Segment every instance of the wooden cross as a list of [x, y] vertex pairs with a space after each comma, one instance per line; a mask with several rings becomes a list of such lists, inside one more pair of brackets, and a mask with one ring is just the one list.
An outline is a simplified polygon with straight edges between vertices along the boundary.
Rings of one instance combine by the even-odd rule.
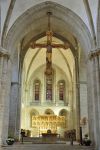
[[52, 43], [53, 32], [52, 31], [50, 27], [50, 16], [53, 14], [51, 12], [47, 12], [48, 18], [48, 31], [46, 33], [47, 39], [47, 43], [42, 44], [38, 43], [32, 43], [30, 44], [31, 48], [34, 48], [32, 49], [37, 48], [46, 48], [47, 49], [46, 54], [46, 69], [45, 74], [48, 75], [52, 75], [52, 48], [61, 48], [65, 49], [69, 48], [69, 44], [68, 43], [62, 44], [56, 44]]

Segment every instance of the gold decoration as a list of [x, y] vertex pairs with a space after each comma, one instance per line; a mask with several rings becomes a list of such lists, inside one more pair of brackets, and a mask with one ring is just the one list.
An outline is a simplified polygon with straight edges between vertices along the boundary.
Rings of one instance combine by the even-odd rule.
[[37, 116], [32, 116], [32, 126], [33, 128], [38, 127], [39, 131], [40, 129], [40, 134], [45, 133], [46, 133], [49, 128], [52, 132], [53, 133], [57, 133], [57, 129], [58, 127], [65, 128], [66, 124], [65, 116], [61, 116], [51, 115], [41, 115]]

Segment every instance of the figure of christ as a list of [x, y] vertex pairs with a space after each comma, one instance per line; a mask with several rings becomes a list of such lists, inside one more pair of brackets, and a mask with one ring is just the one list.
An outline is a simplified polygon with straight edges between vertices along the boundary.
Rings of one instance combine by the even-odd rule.
[[52, 48], [61, 48], [65, 49], [69, 48], [69, 44], [56, 44], [52, 43], [52, 31], [48, 31], [47, 34], [47, 43], [43, 44], [37, 43], [31, 43], [31, 47], [34, 48], [46, 48], [47, 49], [46, 54], [46, 69], [45, 74], [47, 75], [51, 75], [52, 73]]
[[65, 49], [69, 48], [69, 44], [68, 43], [62, 44], [56, 44], [52, 43], [53, 32], [51, 31], [50, 26], [50, 16], [53, 14], [51, 12], [47, 12], [48, 18], [48, 31], [46, 33], [47, 39], [47, 43], [44, 44], [40, 43], [33, 43], [35, 42], [31, 43], [30, 47], [31, 45], [31, 48], [34, 48], [32, 49], [37, 48], [46, 48], [47, 49], [46, 54], [46, 69], [45, 74], [48, 75], [52, 75], [52, 48], [61, 48]]

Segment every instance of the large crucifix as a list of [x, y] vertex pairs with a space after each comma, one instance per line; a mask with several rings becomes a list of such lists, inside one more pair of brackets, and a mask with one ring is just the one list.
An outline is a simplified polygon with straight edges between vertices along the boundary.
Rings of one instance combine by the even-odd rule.
[[47, 39], [47, 43], [39, 44], [41, 43], [31, 43], [30, 47], [31, 46], [33, 48], [46, 48], [47, 49], [46, 54], [46, 69], [45, 74], [48, 75], [52, 75], [52, 48], [61, 48], [65, 49], [69, 48], [69, 44], [68, 43], [62, 44], [56, 44], [52, 43], [53, 32], [52, 32], [50, 24], [50, 17], [52, 14], [52, 12], [47, 12], [48, 18], [48, 31], [46, 33]]

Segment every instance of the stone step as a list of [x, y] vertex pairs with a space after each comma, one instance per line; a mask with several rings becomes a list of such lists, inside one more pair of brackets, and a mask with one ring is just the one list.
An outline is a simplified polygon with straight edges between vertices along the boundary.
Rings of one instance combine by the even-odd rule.
[[[30, 142], [36, 144], [36, 143], [41, 144], [43, 144], [43, 138], [42, 137], [38, 138], [40, 137], [24, 137], [23, 140], [23, 142]], [[58, 142], [62, 143], [66, 143], [67, 142], [59, 138], [58, 138], [53, 142], [52, 140], [48, 140], [48, 142], [45, 142], [50, 144], [51, 143], [58, 143]]]
[[3, 149], [0, 149], [1, 150], [94, 150], [96, 149], [92, 146], [83, 146], [75, 145], [73, 146], [65, 144], [34, 144], [26, 143], [28, 144], [24, 143], [26, 144], [15, 144], [11, 146], [3, 147], [1, 148]]
[[33, 143], [37, 142], [38, 143], [42, 141], [42, 138], [34, 137], [24, 137], [23, 140], [25, 142], [33, 142]]

